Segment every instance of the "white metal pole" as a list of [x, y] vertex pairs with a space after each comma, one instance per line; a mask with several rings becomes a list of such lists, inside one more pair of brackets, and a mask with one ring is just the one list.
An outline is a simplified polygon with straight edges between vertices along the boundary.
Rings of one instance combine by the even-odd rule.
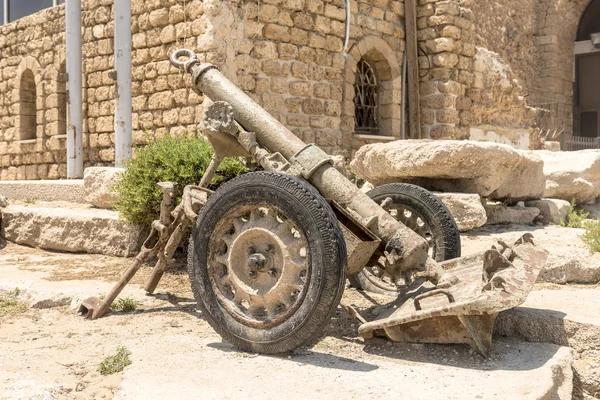
[[131, 4], [130, 0], [115, 0], [115, 27], [114, 31], [115, 61], [115, 67], [117, 82], [117, 87], [115, 103], [115, 166], [122, 166], [123, 161], [131, 157], [132, 151], [132, 97], [131, 88], [132, 84], [131, 33]]
[[82, 136], [82, 45], [81, 22], [81, 0], [66, 0], [66, 65], [68, 81], [67, 101], [69, 108], [67, 135], [67, 178], [72, 179], [78, 179], [83, 177]]

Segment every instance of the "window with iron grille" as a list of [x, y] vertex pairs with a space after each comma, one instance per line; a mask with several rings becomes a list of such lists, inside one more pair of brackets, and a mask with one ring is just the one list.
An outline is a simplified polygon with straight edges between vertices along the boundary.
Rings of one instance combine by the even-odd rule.
[[378, 91], [379, 87], [379, 83], [374, 69], [368, 61], [361, 59], [357, 65], [357, 69], [355, 85], [355, 131], [361, 133], [377, 134], [379, 129]]

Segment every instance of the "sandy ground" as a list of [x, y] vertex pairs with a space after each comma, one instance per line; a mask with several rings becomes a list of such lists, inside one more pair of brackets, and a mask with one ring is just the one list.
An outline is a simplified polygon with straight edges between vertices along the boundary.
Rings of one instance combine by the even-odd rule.
[[[71, 299], [104, 294], [130, 260], [96, 255], [55, 253], [9, 244], [0, 244], [0, 292], [20, 287], [18, 299], [37, 308], [29, 308], [10, 315], [0, 316], [0, 399], [46, 399], [253, 398], [389, 398], [418, 399], [426, 397], [456, 399], [559, 398], [561, 382], [570, 378], [556, 372], [570, 363], [570, 349], [548, 344], [525, 343], [514, 339], [497, 339], [491, 359], [484, 360], [466, 346], [416, 345], [392, 343], [381, 339], [366, 342], [357, 335], [358, 324], [340, 308], [326, 330], [315, 342], [289, 355], [273, 357], [242, 353], [222, 342], [196, 309], [181, 259], [168, 271], [155, 296], [147, 296], [140, 287], [151, 270], [151, 266], [144, 267], [123, 295], [135, 298], [139, 308], [131, 313], [112, 313], [99, 321], [88, 321], [77, 315], [67, 304]], [[121, 373], [103, 376], [98, 373], [99, 363], [107, 356], [113, 354], [120, 345], [131, 350], [132, 364]], [[352, 289], [347, 289], [343, 301], [354, 305], [365, 318], [386, 300], [382, 297], [364, 296]], [[472, 242], [469, 249], [480, 248]]]

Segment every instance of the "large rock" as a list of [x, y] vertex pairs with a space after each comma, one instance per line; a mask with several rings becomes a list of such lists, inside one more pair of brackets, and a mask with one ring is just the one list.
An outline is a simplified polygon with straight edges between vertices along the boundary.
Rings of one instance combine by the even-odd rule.
[[549, 198], [555, 198], [570, 201], [574, 199], [577, 203], [585, 204], [594, 202], [596, 198], [600, 197], [600, 150], [583, 150], [585, 151], [567, 152], [535, 151], [534, 153], [542, 159], [544, 163], [544, 173], [546, 181], [546, 185], [544, 197]]
[[454, 218], [460, 231], [463, 232], [471, 230], [485, 225], [487, 221], [487, 217], [486, 212], [482, 204], [480, 196], [476, 194], [450, 193], [435, 193], [436, 196], [442, 200]]
[[84, 183], [83, 179], [67, 180], [30, 180], [8, 181], [0, 181], [0, 196], [4, 196], [11, 200], [15, 200], [28, 201], [32, 200], [39, 201], [66, 201], [74, 203], [84, 203]]
[[118, 194], [116, 191], [116, 186], [122, 178], [123, 169], [110, 167], [90, 167], [85, 170], [84, 177], [85, 201], [90, 204], [98, 208], [109, 209], [113, 209], [118, 199]]
[[487, 216], [487, 224], [491, 225], [506, 224], [528, 225], [532, 224], [535, 218], [540, 214], [540, 209], [533, 207], [511, 207], [501, 204], [486, 204], [485, 208]]
[[16, 243], [45, 249], [79, 253], [80, 252], [120, 256], [132, 256], [136, 254], [143, 238], [143, 230], [136, 226], [128, 225], [120, 221], [117, 211], [95, 209], [74, 205], [67, 207], [56, 207], [49, 203], [31, 206], [19, 205], [10, 205], [2, 210], [2, 222], [1, 233], [3, 238]]
[[600, 289], [574, 289], [570, 290], [543, 290], [531, 292], [526, 302], [520, 307], [501, 313], [496, 323], [495, 330], [496, 335], [519, 337], [529, 341], [549, 343], [572, 347], [575, 351], [575, 360], [574, 364], [575, 382], [574, 392], [575, 398], [584, 398], [595, 399], [600, 398], [600, 318], [598, 314], [600, 307]]
[[580, 206], [584, 211], [588, 213], [588, 218], [593, 219], [600, 219], [600, 204], [588, 204], [586, 205], [582, 205]]
[[534, 207], [539, 209], [544, 222], [547, 223], [559, 224], [563, 221], [565, 221], [571, 209], [571, 203], [565, 200], [555, 199], [543, 199], [539, 200], [528, 201], [524, 204], [528, 207]]
[[526, 199], [537, 199], [542, 197], [544, 189], [543, 161], [532, 152], [520, 151], [503, 144], [468, 141], [452, 141], [406, 140], [363, 146], [357, 153], [351, 164], [353, 171], [362, 178], [377, 185], [393, 182], [406, 182], [413, 183], [434, 191], [470, 193], [493, 199], [516, 201]]

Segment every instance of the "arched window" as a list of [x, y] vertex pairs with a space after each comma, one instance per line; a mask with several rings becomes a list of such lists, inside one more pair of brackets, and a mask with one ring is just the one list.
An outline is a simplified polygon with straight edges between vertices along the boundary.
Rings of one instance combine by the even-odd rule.
[[20, 140], [24, 140], [35, 139], [37, 126], [36, 119], [36, 87], [34, 75], [30, 69], [26, 69], [21, 76], [19, 92], [19, 117], [20, 121], [19, 132], [19, 136]]
[[374, 69], [370, 63], [363, 58], [358, 63], [355, 84], [355, 97], [354, 101], [355, 107], [355, 132], [375, 134], [379, 133], [379, 112], [378, 101], [379, 83]]

